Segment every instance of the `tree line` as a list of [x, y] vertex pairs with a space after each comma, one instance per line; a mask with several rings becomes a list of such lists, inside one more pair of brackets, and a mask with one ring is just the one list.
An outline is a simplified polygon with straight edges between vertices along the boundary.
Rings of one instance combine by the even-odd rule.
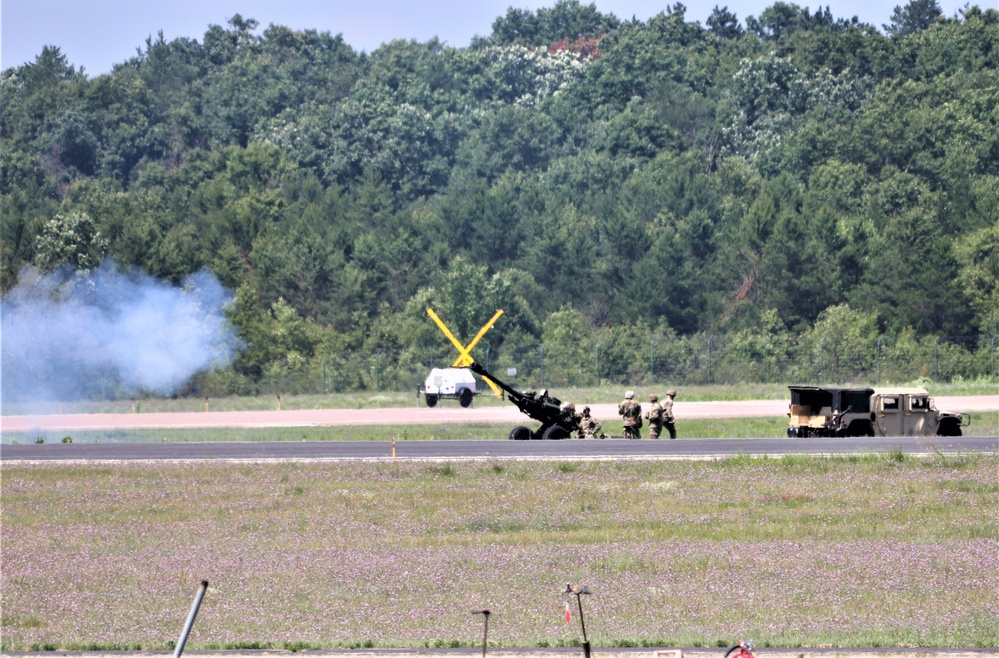
[[506, 312], [489, 337], [498, 350], [542, 344], [546, 328], [566, 324], [591, 332], [648, 333], [684, 337], [767, 329], [777, 335], [809, 335], [839, 317], [844, 337], [858, 330], [924, 345], [942, 335], [993, 337], [999, 327], [999, 11], [972, 6], [945, 18], [934, 0], [910, 0], [879, 27], [782, 2], [744, 20], [718, 6], [704, 25], [687, 19], [680, 3], [645, 21], [623, 20], [572, 0], [534, 11], [511, 9], [466, 47], [398, 39], [364, 54], [328, 32], [289, 29], [236, 15], [198, 40], [153, 38], [109, 74], [89, 77], [53, 46], [0, 76], [0, 287], [6, 295], [27, 270], [92, 269], [107, 259], [177, 283], [198, 270], [211, 270], [237, 297], [230, 314], [245, 348], [227, 371], [234, 382], [259, 382], [271, 374], [314, 371], [326, 354], [427, 351], [441, 340], [424, 309], [432, 306], [465, 341], [500, 307]]

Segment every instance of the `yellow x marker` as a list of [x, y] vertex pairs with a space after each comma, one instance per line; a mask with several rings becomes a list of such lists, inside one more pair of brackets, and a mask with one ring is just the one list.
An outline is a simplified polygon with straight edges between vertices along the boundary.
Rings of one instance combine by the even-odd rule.
[[[452, 367], [468, 367], [474, 360], [470, 352], [503, 313], [502, 309], [498, 310], [494, 315], [479, 331], [467, 346], [463, 346], [432, 309], [427, 308], [427, 313], [456, 348], [459, 353], [458, 358], [452, 363]], [[502, 392], [496, 384], [484, 376], [483, 379], [490, 387], [498, 397], [502, 398]]]

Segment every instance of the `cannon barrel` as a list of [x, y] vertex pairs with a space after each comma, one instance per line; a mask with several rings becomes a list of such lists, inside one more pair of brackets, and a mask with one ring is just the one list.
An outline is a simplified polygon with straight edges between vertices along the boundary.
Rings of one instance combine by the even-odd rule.
[[560, 399], [548, 395], [546, 391], [541, 391], [539, 395], [532, 392], [525, 393], [517, 391], [491, 374], [482, 366], [475, 361], [469, 367], [473, 372], [492, 381], [506, 392], [511, 400], [521, 412], [533, 419], [542, 423], [542, 430], [553, 425], [561, 425], [568, 431], [573, 431], [578, 427], [572, 412], [562, 410]]
[[471, 371], [483, 377], [487, 378], [504, 390], [513, 401], [526, 397], [523, 393], [519, 392], [500, 380], [490, 373], [482, 366], [477, 362], [473, 362], [468, 366]]

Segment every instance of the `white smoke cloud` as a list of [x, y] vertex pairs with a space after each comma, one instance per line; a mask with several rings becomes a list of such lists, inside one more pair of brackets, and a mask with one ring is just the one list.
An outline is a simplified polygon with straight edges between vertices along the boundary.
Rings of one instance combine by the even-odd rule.
[[28, 401], [85, 399], [106, 394], [108, 388], [167, 394], [175, 392], [198, 371], [231, 363], [240, 344], [223, 311], [232, 298], [212, 273], [204, 271], [190, 276], [177, 288], [135, 269], [122, 273], [112, 262], [105, 262], [100, 269], [84, 274], [64, 272], [43, 275], [32, 269], [23, 271], [18, 285], [2, 303], [0, 346], [3, 400], [8, 401]]

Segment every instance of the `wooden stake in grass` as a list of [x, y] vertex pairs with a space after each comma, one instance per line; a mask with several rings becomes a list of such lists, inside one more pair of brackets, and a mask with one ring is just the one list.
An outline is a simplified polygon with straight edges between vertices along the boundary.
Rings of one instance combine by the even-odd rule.
[[391, 440], [392, 458], [394, 462], [396, 459], [396, 437], [392, 435]]
[[473, 610], [472, 615], [481, 614], [484, 616], [484, 622], [483, 645], [482, 652], [483, 658], [486, 658], [487, 645], [488, 627], [488, 621], [491, 611], [487, 609], [482, 610]]
[[581, 595], [588, 595], [591, 593], [587, 586], [573, 586], [568, 582], [564, 593], [576, 595], [577, 603], [580, 615], [580, 619], [583, 638], [583, 642], [584, 658], [590, 658], [591, 654], [591, 648], [587, 638], [581, 602]]

